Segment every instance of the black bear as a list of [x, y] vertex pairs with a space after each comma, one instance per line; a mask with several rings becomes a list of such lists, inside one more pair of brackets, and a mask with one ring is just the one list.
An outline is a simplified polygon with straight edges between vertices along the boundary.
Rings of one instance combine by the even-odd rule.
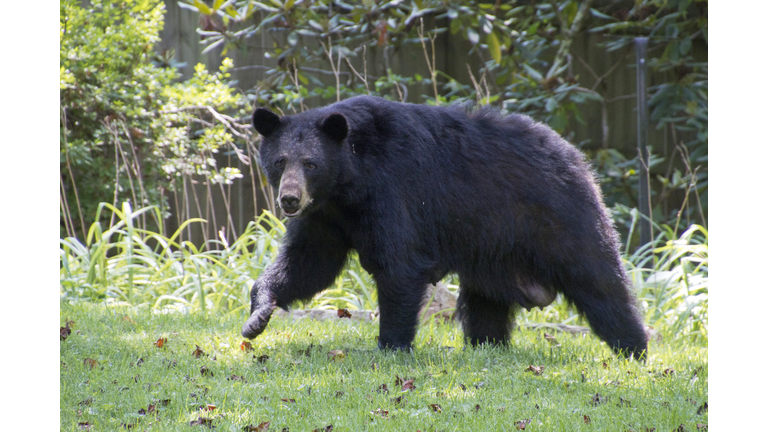
[[644, 358], [648, 343], [619, 253], [619, 240], [593, 175], [582, 153], [545, 125], [519, 114], [504, 115], [489, 107], [470, 111], [458, 106], [440, 107], [398, 103], [368, 96], [360, 96], [295, 115], [279, 117], [268, 109], [258, 108], [253, 115], [254, 128], [261, 134], [260, 163], [271, 185], [279, 191], [278, 202], [288, 219], [286, 237], [276, 260], [260, 275], [251, 292], [251, 314], [241, 332], [248, 339], [261, 334], [276, 307], [286, 308], [293, 300], [309, 298], [332, 284], [344, 266], [349, 250], [356, 249], [362, 267], [372, 274], [377, 284], [380, 313], [380, 348], [409, 349], [415, 336], [418, 312], [428, 284], [437, 282], [449, 272], [456, 272], [461, 283], [457, 310], [469, 343], [507, 343], [515, 309], [548, 306], [560, 291], [586, 317], [594, 332], [617, 353]]

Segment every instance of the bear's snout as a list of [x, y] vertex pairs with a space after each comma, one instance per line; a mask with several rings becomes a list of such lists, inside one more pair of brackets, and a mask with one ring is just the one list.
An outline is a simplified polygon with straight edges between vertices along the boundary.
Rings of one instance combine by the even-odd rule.
[[298, 212], [300, 208], [300, 197], [291, 194], [287, 194], [280, 197], [280, 206], [283, 210], [286, 215], [290, 216]]

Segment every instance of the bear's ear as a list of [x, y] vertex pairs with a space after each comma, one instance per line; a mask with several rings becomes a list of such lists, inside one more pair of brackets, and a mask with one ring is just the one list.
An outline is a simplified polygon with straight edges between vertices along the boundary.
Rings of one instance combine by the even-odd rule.
[[254, 111], [252, 119], [254, 128], [262, 135], [266, 137], [274, 132], [280, 124], [280, 118], [274, 113], [268, 109], [264, 108], [259, 108]]
[[332, 113], [322, 120], [321, 126], [321, 130], [331, 138], [336, 141], [341, 142], [348, 136], [349, 130], [347, 120], [344, 115], [337, 113]]

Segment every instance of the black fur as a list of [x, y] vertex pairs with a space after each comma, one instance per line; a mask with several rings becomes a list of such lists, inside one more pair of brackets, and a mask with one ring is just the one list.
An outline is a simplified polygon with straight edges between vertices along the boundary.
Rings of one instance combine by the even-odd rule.
[[330, 285], [342, 269], [349, 250], [356, 249], [363, 267], [373, 275], [377, 283], [380, 309], [380, 347], [408, 349], [416, 333], [418, 311], [428, 283], [441, 279], [448, 272], [457, 272], [461, 283], [458, 311], [467, 339], [474, 344], [486, 342], [506, 343], [512, 326], [511, 314], [518, 307], [546, 306], [559, 291], [585, 315], [595, 333], [617, 352], [643, 358], [648, 344], [619, 254], [619, 241], [593, 175], [581, 153], [545, 125], [517, 113], [506, 116], [488, 108], [469, 113], [459, 107], [435, 107], [397, 103], [363, 95], [322, 108], [275, 120], [267, 114], [254, 115], [254, 127], [264, 135], [260, 161], [272, 186], [279, 187], [282, 177], [301, 178], [309, 199], [286, 225], [288, 233], [276, 262], [268, 267], [252, 289], [252, 314], [242, 331], [249, 339], [262, 332], [275, 306], [284, 308], [298, 298], [308, 298]]

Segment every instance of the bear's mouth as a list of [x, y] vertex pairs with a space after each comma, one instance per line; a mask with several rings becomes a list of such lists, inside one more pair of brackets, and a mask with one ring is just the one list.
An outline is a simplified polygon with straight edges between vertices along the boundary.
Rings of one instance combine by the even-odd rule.
[[283, 212], [284, 216], [290, 218], [298, 216], [302, 211], [304, 209], [299, 209], [292, 213], [286, 212], [284, 209]]

